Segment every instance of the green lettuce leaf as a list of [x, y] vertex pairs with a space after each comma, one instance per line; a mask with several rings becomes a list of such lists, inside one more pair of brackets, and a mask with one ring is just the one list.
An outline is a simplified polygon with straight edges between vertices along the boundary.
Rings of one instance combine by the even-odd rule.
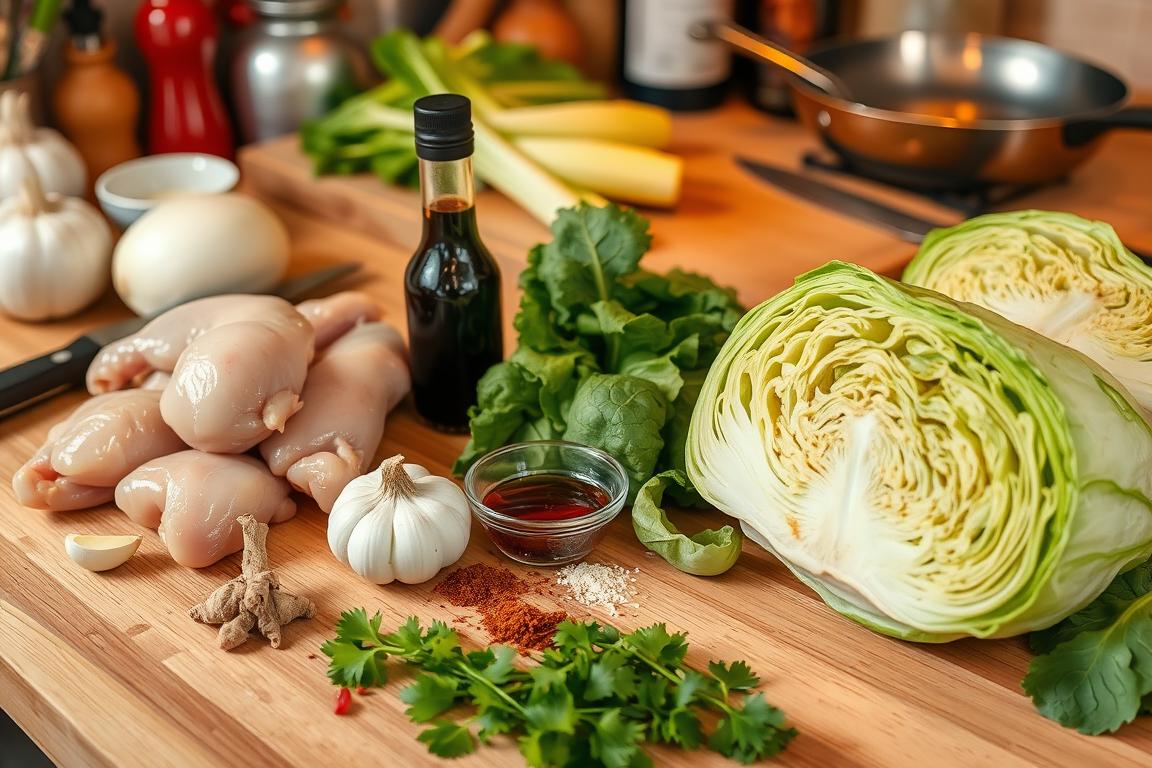
[[708, 576], [723, 573], [733, 566], [741, 552], [743, 536], [729, 524], [719, 529], [701, 531], [691, 536], [684, 535], [669, 519], [660, 505], [666, 489], [670, 484], [687, 492], [691, 491], [691, 484], [683, 471], [669, 470], [651, 478], [639, 491], [632, 510], [633, 526], [639, 541], [681, 570], [697, 575]]

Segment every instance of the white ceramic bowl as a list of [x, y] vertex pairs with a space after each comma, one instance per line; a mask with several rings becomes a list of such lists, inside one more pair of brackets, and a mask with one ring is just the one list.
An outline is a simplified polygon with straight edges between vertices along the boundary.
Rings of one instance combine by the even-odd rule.
[[107, 170], [96, 181], [95, 194], [104, 213], [122, 228], [126, 228], [163, 198], [178, 194], [215, 194], [233, 190], [239, 179], [239, 170], [234, 163], [214, 155], [194, 153], [173, 153], [149, 156], [128, 161]]

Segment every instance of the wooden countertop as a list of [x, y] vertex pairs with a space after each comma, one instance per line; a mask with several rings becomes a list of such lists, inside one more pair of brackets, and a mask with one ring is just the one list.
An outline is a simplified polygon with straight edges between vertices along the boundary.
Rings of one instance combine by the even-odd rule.
[[[431, 585], [379, 587], [362, 582], [332, 558], [325, 543], [325, 515], [306, 503], [297, 518], [272, 529], [270, 556], [286, 588], [316, 600], [318, 617], [290, 624], [278, 652], [256, 637], [231, 654], [215, 648], [215, 629], [193, 623], [184, 611], [238, 571], [238, 555], [199, 572], [173, 565], [154, 532], [146, 532], [139, 555], [117, 570], [98, 575], [78, 569], [63, 554], [64, 534], [142, 532], [112, 506], [56, 515], [18, 507], [7, 482], [52, 426], [84, 398], [78, 393], [60, 397], [0, 425], [0, 704], [56, 762], [66, 766], [294, 766], [433, 763], [404, 715], [396, 684], [360, 699], [346, 718], [332, 715], [334, 693], [318, 650], [341, 610], [357, 606], [381, 611], [390, 626], [415, 613], [425, 621], [473, 615], [434, 599]], [[682, 574], [639, 546], [624, 515], [592, 559], [638, 567], [639, 607], [615, 621], [626, 629], [662, 620], [690, 635], [692, 663], [744, 658], [764, 677], [767, 698], [784, 710], [801, 735], [777, 762], [789, 766], [1146, 766], [1152, 763], [1152, 723], [1147, 718], [1111, 737], [1086, 738], [1039, 717], [1018, 687], [1030, 655], [1021, 640], [917, 646], [880, 637], [830, 611], [771, 557], [750, 543], [734, 570], [708, 580]], [[660, 270], [678, 264], [735, 284], [746, 303], [762, 300], [802, 271], [836, 257], [893, 272], [913, 249], [875, 230], [788, 198], [743, 175], [730, 161], [733, 149], [790, 166], [809, 140], [794, 126], [735, 109], [678, 121], [678, 140], [689, 156], [687, 192], [679, 212], [653, 216], [657, 245], [647, 264]], [[336, 223], [280, 207], [294, 241], [293, 273], [356, 258], [369, 268], [359, 287], [379, 297], [390, 320], [402, 325], [400, 277], [419, 224], [393, 197], [366, 180], [326, 180], [316, 187], [336, 201]], [[1111, 220], [1131, 245], [1152, 250], [1147, 188], [1152, 171], [1152, 140], [1118, 134], [1071, 183], [1038, 193], [1027, 201]], [[126, 310], [111, 298], [69, 322], [33, 326], [0, 319], [0, 367], [67, 341], [83, 329], [124, 316]], [[480, 201], [481, 226], [503, 266], [510, 308], [525, 241], [543, 237], [544, 229], [491, 194]], [[398, 452], [444, 474], [464, 439], [444, 437], [417, 424], [406, 404], [392, 416], [378, 458]], [[247, 181], [260, 189], [301, 163], [283, 141], [263, 148]], [[709, 753], [651, 749], [658, 765], [730, 765]], [[513, 746], [502, 743], [456, 765], [519, 765]], [[478, 528], [460, 565], [500, 561]], [[392, 204], [398, 219], [369, 226], [353, 218]], [[386, 203], [348, 203], [349, 188], [382, 195]], [[487, 643], [483, 632], [458, 623], [466, 644]], [[720, 523], [715, 512], [701, 522]]]

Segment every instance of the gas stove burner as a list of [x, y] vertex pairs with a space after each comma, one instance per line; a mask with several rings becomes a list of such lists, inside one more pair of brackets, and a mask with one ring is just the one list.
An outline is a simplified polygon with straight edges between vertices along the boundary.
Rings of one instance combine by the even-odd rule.
[[894, 176], [891, 167], [878, 165], [876, 169], [860, 168], [849, 165], [839, 156], [832, 152], [808, 151], [803, 156], [803, 163], [806, 167], [866, 180], [921, 197], [970, 217], [994, 210], [1052, 184], [1019, 185], [1013, 184], [983, 184], [962, 189], [933, 187], [927, 177], [903, 178], [899, 175]]

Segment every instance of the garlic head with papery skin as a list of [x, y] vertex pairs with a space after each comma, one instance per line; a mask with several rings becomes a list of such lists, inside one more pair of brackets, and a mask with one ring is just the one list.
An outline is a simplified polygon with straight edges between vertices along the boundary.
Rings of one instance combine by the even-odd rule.
[[0, 202], [0, 310], [21, 320], [40, 321], [66, 317], [83, 309], [102, 295], [109, 284], [112, 236], [107, 223], [95, 208], [81, 199], [43, 193], [35, 170], [24, 177], [18, 195]]
[[0, 200], [17, 194], [29, 173], [35, 173], [43, 191], [73, 197], [82, 197], [87, 190], [87, 173], [83, 159], [77, 150], [58, 132], [52, 129], [34, 126], [31, 119], [28, 93], [6, 91], [0, 95]]
[[457, 561], [464, 552], [470, 535], [471, 515], [465, 494], [452, 480], [431, 474], [422, 466], [403, 463], [403, 456], [397, 455], [383, 461], [378, 469], [350, 481], [336, 500], [328, 519], [328, 543], [334, 555], [360, 575], [378, 585], [397, 581], [412, 584], [428, 581], [443, 568]]

